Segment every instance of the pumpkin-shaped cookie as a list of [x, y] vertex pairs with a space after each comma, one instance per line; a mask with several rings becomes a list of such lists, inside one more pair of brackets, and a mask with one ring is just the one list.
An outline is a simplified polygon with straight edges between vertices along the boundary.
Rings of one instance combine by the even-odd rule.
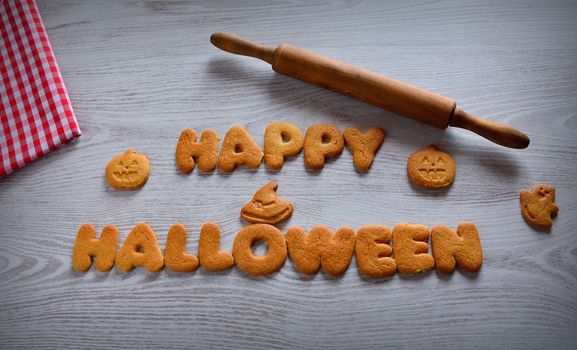
[[251, 223], [256, 223], [277, 224], [287, 219], [291, 216], [293, 209], [292, 203], [281, 199], [277, 196], [276, 191], [278, 187], [278, 183], [274, 182], [270, 182], [258, 190], [253, 197], [251, 201], [246, 204], [241, 210], [241, 217]]
[[410, 179], [415, 183], [422, 186], [430, 188], [444, 188], [450, 186], [454, 180], [456, 167], [453, 159], [448, 153], [441, 151], [437, 146], [431, 145], [424, 149], [413, 153], [408, 160], [407, 168]]
[[113, 188], [119, 190], [132, 190], [142, 187], [147, 181], [149, 174], [149, 159], [144, 155], [139, 153], [134, 150], [128, 150], [124, 153], [116, 156], [111, 159], [107, 165], [105, 173], [106, 179], [109, 185]]

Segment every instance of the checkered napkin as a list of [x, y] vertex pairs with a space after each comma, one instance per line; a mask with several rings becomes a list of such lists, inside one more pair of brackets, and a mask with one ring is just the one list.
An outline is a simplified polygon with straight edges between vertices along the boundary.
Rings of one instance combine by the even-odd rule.
[[0, 72], [1, 76], [0, 87], [0, 177], [4, 176], [81, 135], [81, 133], [44, 27], [38, 9], [34, 0], [0, 0]]

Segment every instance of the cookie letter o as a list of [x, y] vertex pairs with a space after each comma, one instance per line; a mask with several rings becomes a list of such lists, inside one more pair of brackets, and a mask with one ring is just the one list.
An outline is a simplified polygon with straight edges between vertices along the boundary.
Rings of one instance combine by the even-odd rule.
[[[241, 229], [236, 236], [233, 247], [233, 255], [237, 265], [241, 270], [250, 275], [259, 276], [264, 276], [279, 270], [284, 265], [287, 255], [286, 241], [280, 230], [274, 226], [267, 224], [252, 224]], [[265, 256], [255, 256], [252, 251], [253, 243], [259, 240], [266, 241], [269, 250]]]

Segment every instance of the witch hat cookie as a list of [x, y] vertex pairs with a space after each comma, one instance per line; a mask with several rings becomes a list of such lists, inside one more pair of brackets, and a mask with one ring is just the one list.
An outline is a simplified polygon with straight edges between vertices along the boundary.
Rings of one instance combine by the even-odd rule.
[[241, 210], [241, 217], [248, 222], [253, 223], [277, 224], [286, 220], [292, 215], [293, 207], [292, 203], [281, 199], [277, 195], [276, 191], [278, 187], [278, 183], [273, 181], [264, 186], [257, 191], [250, 202], [247, 203]]

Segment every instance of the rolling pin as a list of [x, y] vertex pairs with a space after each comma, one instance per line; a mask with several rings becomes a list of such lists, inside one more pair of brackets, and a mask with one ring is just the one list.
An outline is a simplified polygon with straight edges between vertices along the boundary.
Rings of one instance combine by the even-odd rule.
[[399, 81], [377, 73], [323, 56], [288, 44], [282, 44], [275, 48], [257, 44], [230, 33], [212, 33], [210, 40], [213, 45], [227, 52], [258, 58], [272, 65], [274, 71], [303, 81], [341, 93], [378, 107], [383, 108], [403, 116], [443, 129], [449, 126], [464, 128], [476, 133], [497, 144], [507, 147], [520, 149], [528, 147], [530, 141], [528, 136], [509, 125], [483, 119], [466, 113], [456, 106], [456, 101], [446, 97]]

